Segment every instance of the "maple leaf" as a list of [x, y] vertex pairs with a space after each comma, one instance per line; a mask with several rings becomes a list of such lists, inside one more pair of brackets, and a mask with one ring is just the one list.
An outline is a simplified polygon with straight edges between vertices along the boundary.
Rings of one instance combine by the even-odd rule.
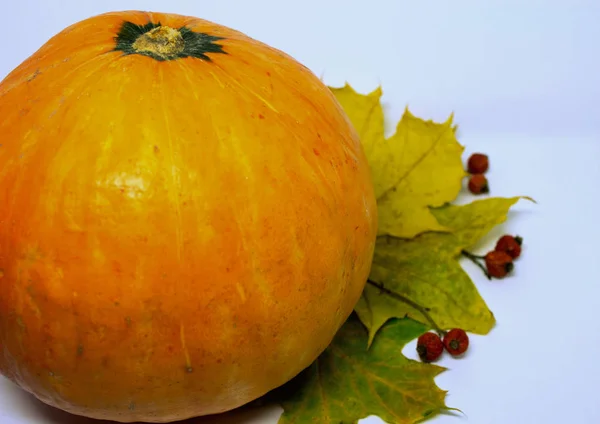
[[384, 137], [384, 116], [380, 101], [382, 93], [380, 87], [367, 95], [358, 94], [347, 84], [341, 88], [330, 88], [340, 103], [359, 134], [371, 171], [378, 205], [379, 231], [369, 282], [380, 286], [367, 285], [354, 313], [339, 331], [330, 345], [303, 374], [300, 386], [277, 402], [285, 408], [279, 424], [301, 424], [308, 422], [331, 424], [357, 423], [361, 419], [374, 415], [391, 424], [420, 422], [450, 408], [445, 405], [445, 394], [432, 379], [445, 369], [435, 365], [409, 360], [400, 353], [408, 342], [434, 326], [432, 317], [441, 328], [459, 327], [473, 333], [486, 334], [495, 325], [495, 318], [459, 262], [462, 249], [468, 249], [495, 226], [506, 220], [509, 209], [521, 198], [490, 198], [462, 206], [450, 205], [460, 191], [465, 173], [462, 162], [463, 147], [456, 140], [452, 117], [443, 123], [421, 120], [405, 110], [394, 135], [388, 138]]
[[455, 199], [461, 189], [463, 177], [466, 175], [461, 156], [464, 149], [458, 142], [455, 135], [456, 128], [452, 125], [452, 115], [445, 123], [436, 123], [430, 120], [426, 121], [414, 116], [406, 109], [397, 126], [395, 134], [387, 139], [384, 134], [384, 114], [380, 101], [383, 92], [380, 87], [366, 95], [358, 94], [349, 84], [339, 88], [330, 88], [359, 134], [370, 168], [377, 200], [379, 221], [378, 234], [409, 238], [427, 231], [447, 231], [448, 229], [439, 223], [431, 212], [428, 206], [440, 206]]
[[435, 384], [434, 378], [446, 368], [411, 360], [402, 355], [401, 351], [405, 344], [422, 334], [427, 329], [424, 325], [408, 318], [389, 321], [382, 329], [370, 349], [367, 349], [367, 332], [353, 313], [326, 350], [302, 375], [302, 383], [297, 390], [280, 402], [284, 410], [278, 424], [301, 424], [308, 423], [337, 424], [356, 423], [367, 416], [376, 415], [389, 424], [411, 424], [433, 416], [444, 410], [452, 410], [445, 405], [446, 393]]
[[[420, 235], [412, 239], [401, 239], [389, 237], [381, 238], [377, 241], [370, 279], [428, 309], [429, 316], [443, 329], [458, 327], [475, 334], [486, 334], [494, 327], [495, 319], [469, 276], [460, 265], [461, 250], [470, 248], [492, 228], [506, 220], [509, 209], [522, 197], [506, 198], [489, 198], [461, 206], [447, 205], [430, 211], [442, 225], [452, 230], [446, 233], [431, 232]], [[390, 318], [407, 316], [421, 322], [429, 324], [425, 316], [407, 303], [398, 301], [374, 286], [367, 285], [355, 309], [361, 320], [369, 330], [369, 344], [379, 329]]]

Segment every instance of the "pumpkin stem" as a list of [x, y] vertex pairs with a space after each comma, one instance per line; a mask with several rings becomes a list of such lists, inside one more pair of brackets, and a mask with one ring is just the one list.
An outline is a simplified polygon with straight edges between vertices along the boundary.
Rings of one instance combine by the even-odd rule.
[[159, 26], [139, 36], [136, 41], [131, 45], [136, 52], [144, 52], [153, 54], [166, 59], [180, 54], [185, 49], [185, 42], [181, 33], [179, 30], [166, 26]]
[[128, 55], [135, 54], [150, 57], [159, 61], [167, 61], [185, 58], [195, 58], [210, 62], [211, 58], [209, 54], [227, 54], [220, 45], [215, 42], [224, 38], [200, 32], [195, 32], [184, 26], [175, 28], [152, 22], [140, 25], [125, 20], [116, 36], [114, 51], [120, 51]]

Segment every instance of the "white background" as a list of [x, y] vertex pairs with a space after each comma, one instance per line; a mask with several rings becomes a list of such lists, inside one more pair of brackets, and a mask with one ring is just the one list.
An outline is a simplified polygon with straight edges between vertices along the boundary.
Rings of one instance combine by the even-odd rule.
[[[524, 236], [526, 246], [512, 278], [489, 283], [469, 262], [464, 264], [497, 318], [498, 324], [488, 337], [473, 337], [469, 355], [461, 360], [444, 359], [439, 364], [451, 368], [436, 379], [439, 386], [448, 391], [448, 405], [462, 409], [465, 415], [443, 415], [427, 422], [438, 424], [599, 423], [600, 335], [600, 280], [595, 263], [600, 245], [599, 205], [600, 107], [600, 3], [579, 1], [342, 1], [306, 0], [296, 2], [258, 0], [248, 1], [162, 1], [104, 0], [100, 2], [35, 0], [3, 3], [3, 22], [0, 28], [0, 79], [62, 28], [95, 14], [113, 10], [138, 9], [193, 15], [230, 26], [290, 54], [324, 78], [326, 84], [338, 86], [347, 81], [360, 91], [367, 92], [381, 84], [392, 127], [407, 104], [417, 116], [441, 120], [454, 112], [467, 153], [477, 150], [489, 153], [492, 165], [489, 176], [493, 196], [531, 195], [540, 203], [534, 206], [521, 201], [510, 214], [507, 224], [498, 228], [476, 249], [481, 253], [492, 247], [494, 239], [506, 231]], [[38, 405], [6, 381], [0, 378], [0, 423], [94, 424]], [[230, 416], [231, 423], [276, 423], [280, 410], [273, 407], [263, 412]], [[406, 355], [414, 358], [414, 342], [405, 349]], [[370, 417], [364, 422], [375, 423], [380, 421]], [[460, 201], [472, 200], [466, 193]]]

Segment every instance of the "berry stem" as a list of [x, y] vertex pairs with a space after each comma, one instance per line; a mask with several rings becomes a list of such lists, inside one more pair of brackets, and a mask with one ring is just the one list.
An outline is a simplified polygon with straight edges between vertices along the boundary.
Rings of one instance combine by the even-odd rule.
[[490, 281], [492, 278], [490, 274], [489, 274], [487, 270], [479, 261], [485, 259], [485, 258], [486, 257], [473, 254], [465, 250], [461, 250], [461, 254], [462, 254], [476, 264], [483, 272]]
[[418, 304], [410, 299], [398, 293], [386, 288], [382, 283], [378, 283], [368, 278], [367, 283], [377, 288], [391, 297], [412, 307], [418, 311], [423, 315], [440, 337], [443, 337], [446, 333], [446, 331], [442, 330], [433, 319], [429, 314], [430, 309], [422, 306]]

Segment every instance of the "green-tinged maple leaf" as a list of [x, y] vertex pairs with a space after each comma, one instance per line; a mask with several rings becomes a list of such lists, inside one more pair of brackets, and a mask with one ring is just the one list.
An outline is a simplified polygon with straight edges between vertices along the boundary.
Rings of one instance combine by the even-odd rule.
[[451, 116], [445, 123], [437, 123], [420, 119], [406, 110], [397, 126], [395, 134], [388, 138], [384, 137], [384, 115], [380, 100], [382, 94], [381, 87], [366, 95], [359, 94], [348, 84], [340, 88], [330, 88], [340, 103], [359, 134], [370, 167], [377, 200], [379, 220], [378, 234], [409, 238], [427, 231], [448, 231], [448, 229], [438, 222], [430, 211], [429, 206], [437, 207], [455, 199], [461, 188], [462, 180], [465, 174], [461, 156], [464, 149], [457, 141]]
[[281, 402], [284, 412], [278, 424], [350, 424], [371, 415], [377, 416], [389, 424], [415, 423], [449, 409], [445, 403], [446, 392], [435, 385], [434, 378], [445, 369], [434, 365], [411, 360], [403, 356], [401, 351], [405, 344], [419, 336], [426, 330], [426, 326], [408, 318], [389, 321], [380, 331], [371, 348], [367, 349], [367, 332], [354, 313], [338, 333], [328, 348], [304, 373], [301, 387]]
[[[431, 210], [441, 225], [453, 231], [445, 233], [429, 232], [410, 239], [382, 237], [377, 241], [370, 279], [383, 285], [387, 289], [400, 294], [422, 306], [430, 309], [429, 314], [441, 328], [459, 327], [476, 334], [487, 334], [495, 325], [495, 318], [480, 295], [471, 279], [459, 264], [461, 250], [470, 248], [495, 226], [505, 221], [510, 207], [518, 201], [519, 197], [507, 198], [489, 198], [461, 206], [448, 205]], [[355, 309], [361, 320], [369, 330], [370, 343], [380, 327], [391, 318], [408, 316], [416, 320], [429, 324], [423, 314], [404, 302], [398, 301], [374, 286], [368, 285]]]

